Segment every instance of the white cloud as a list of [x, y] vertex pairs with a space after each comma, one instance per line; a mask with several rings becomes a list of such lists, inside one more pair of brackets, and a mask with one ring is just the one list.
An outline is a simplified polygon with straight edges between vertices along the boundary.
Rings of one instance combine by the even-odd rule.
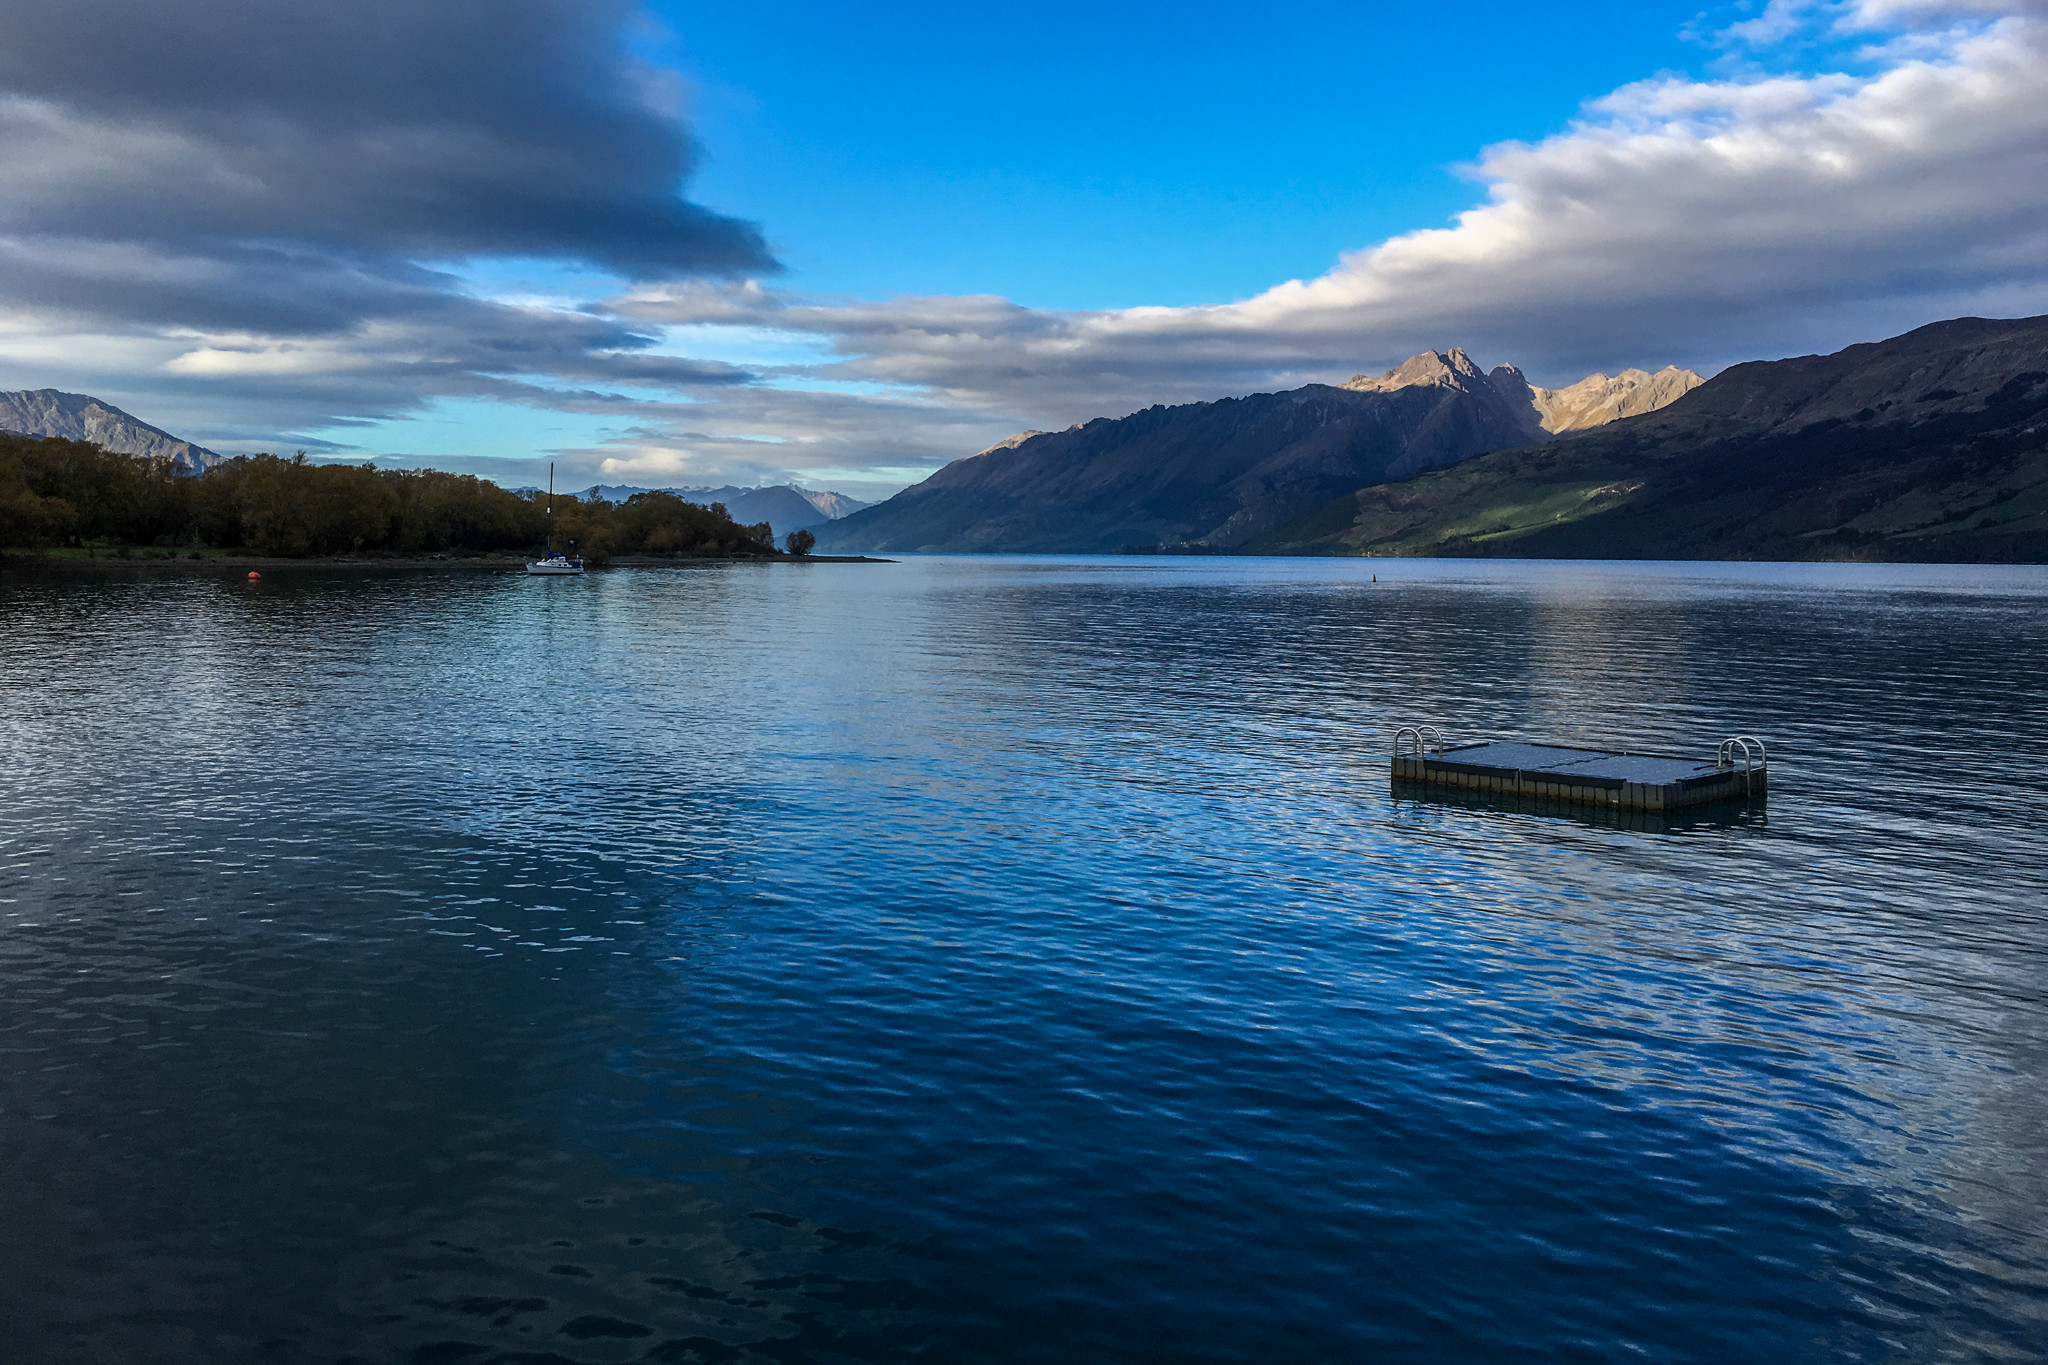
[[1836, 8], [1840, 11], [1839, 26], [1848, 30], [1883, 30], [1950, 19], [1965, 19], [2017, 14], [2048, 15], [2048, 3], [2043, 0], [1850, 0]]

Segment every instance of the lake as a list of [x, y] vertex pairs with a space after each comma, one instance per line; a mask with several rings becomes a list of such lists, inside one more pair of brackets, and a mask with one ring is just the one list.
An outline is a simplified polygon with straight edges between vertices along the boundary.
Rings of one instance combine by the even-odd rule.
[[[487, 1362], [1982, 1361], [2048, 1357], [2048, 569], [2018, 568], [1106, 558], [911, 558], [895, 564], [733, 564], [546, 579], [461, 573], [9, 574], [0, 586], [0, 992], [0, 1333], [18, 1362]], [[1770, 800], [1639, 826], [1390, 791], [1392, 732], [1422, 720], [1460, 741], [1510, 736], [1702, 753], [1735, 732], [1770, 744]]]

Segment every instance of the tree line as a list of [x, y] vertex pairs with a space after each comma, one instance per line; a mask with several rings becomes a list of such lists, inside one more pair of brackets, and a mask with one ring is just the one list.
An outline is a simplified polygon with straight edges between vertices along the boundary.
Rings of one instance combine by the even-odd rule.
[[770, 524], [739, 525], [719, 503], [703, 507], [666, 492], [642, 493], [623, 503], [509, 491], [478, 477], [427, 470], [395, 470], [262, 455], [232, 458], [196, 475], [180, 473], [166, 460], [119, 454], [87, 442], [0, 435], [0, 550], [92, 545], [232, 550], [287, 557], [351, 554], [574, 550], [593, 562], [628, 553], [702, 558], [777, 554]]

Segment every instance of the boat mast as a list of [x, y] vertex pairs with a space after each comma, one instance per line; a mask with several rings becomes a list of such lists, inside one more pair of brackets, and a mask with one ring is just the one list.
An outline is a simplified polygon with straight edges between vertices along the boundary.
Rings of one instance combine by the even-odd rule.
[[543, 558], [552, 551], [552, 505], [554, 474], [554, 462], [550, 462], [550, 474], [547, 505], [546, 506], [546, 540], [544, 547]]

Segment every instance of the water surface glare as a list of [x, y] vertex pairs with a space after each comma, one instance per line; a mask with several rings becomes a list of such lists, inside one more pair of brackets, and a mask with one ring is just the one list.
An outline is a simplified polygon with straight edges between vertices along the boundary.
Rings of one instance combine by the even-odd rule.
[[[777, 564], [613, 571], [574, 581], [459, 574], [24, 576], [0, 584], [0, 1355], [30, 1365], [194, 1363], [1509, 1361], [2026, 1361], [2048, 1354], [2048, 570], [1935, 567], [914, 558], [892, 565]], [[1461, 738], [1520, 736], [1686, 751], [1747, 731], [1772, 745], [1770, 802], [1642, 828], [1391, 792], [1385, 756], [1394, 727], [1421, 720]]]

